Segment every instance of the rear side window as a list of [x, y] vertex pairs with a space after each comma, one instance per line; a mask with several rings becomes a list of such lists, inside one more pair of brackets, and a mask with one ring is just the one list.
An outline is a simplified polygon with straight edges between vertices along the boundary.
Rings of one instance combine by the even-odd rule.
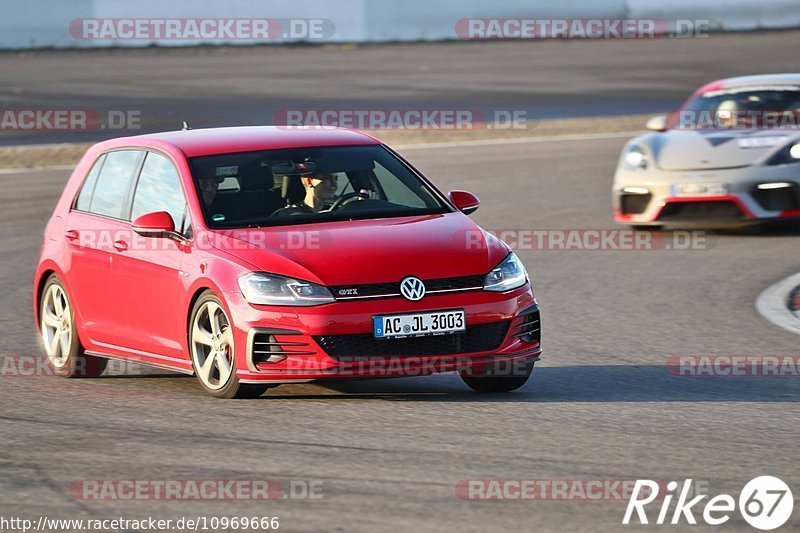
[[120, 219], [124, 218], [124, 211], [132, 180], [142, 154], [141, 150], [123, 150], [108, 153], [98, 176], [88, 211], [92, 213]]
[[105, 153], [96, 161], [85, 180], [78, 197], [74, 208], [81, 211], [88, 211], [90, 207], [92, 197], [98, 176], [101, 170], [106, 157]]
[[186, 204], [178, 172], [170, 159], [157, 153], [149, 152], [146, 157], [137, 186], [132, 208], [131, 219], [134, 220], [138, 217], [145, 214], [158, 211], [167, 211], [172, 217], [176, 230], [181, 232]]

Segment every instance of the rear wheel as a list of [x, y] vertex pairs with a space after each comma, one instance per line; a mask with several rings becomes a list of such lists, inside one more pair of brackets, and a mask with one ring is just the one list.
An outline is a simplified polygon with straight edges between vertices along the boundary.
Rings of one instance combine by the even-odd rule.
[[513, 391], [523, 386], [528, 380], [532, 373], [535, 362], [520, 364], [512, 363], [509, 368], [491, 368], [481, 374], [466, 373], [461, 373], [462, 379], [469, 387], [478, 392], [485, 393], [500, 393]]
[[206, 292], [195, 303], [189, 324], [189, 344], [192, 362], [196, 377], [205, 391], [213, 396], [220, 398], [253, 398], [261, 396], [269, 386], [241, 384], [236, 375], [236, 365], [232, 324], [218, 297], [210, 292]]
[[63, 283], [57, 275], [53, 274], [48, 278], [40, 299], [40, 326], [42, 339], [49, 363], [55, 374], [62, 377], [72, 378], [77, 377], [95, 377], [101, 375], [107, 364], [107, 359], [85, 354], [78, 338], [73, 309]]

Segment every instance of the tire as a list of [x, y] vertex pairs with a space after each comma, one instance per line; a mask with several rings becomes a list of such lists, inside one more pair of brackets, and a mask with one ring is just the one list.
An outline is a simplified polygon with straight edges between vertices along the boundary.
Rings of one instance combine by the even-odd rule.
[[231, 322], [220, 300], [214, 293], [207, 291], [198, 298], [191, 312], [188, 329], [188, 340], [191, 359], [195, 375], [205, 392], [217, 398], [230, 399], [258, 398], [270, 387], [265, 385], [252, 385], [240, 383], [236, 374], [236, 362]]
[[482, 375], [477, 375], [466, 373], [461, 373], [462, 380], [472, 389], [477, 392], [484, 393], [500, 393], [509, 392], [520, 388], [526, 383], [532, 374], [535, 362], [530, 362], [523, 365], [511, 365], [514, 370], [513, 375], [502, 375], [509, 373], [508, 368], [502, 371], [498, 370], [491, 370]]
[[41, 295], [39, 303], [40, 326], [41, 336], [48, 362], [55, 375], [67, 378], [90, 378], [100, 376], [105, 369], [108, 361], [107, 359], [86, 354], [78, 338], [74, 311], [65, 287], [61, 279], [53, 273], [47, 280]]

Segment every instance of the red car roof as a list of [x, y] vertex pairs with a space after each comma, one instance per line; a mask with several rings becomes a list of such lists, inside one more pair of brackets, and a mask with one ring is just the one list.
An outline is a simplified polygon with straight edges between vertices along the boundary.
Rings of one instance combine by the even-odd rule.
[[188, 157], [192, 157], [217, 154], [276, 149], [328, 146], [344, 146], [381, 144], [373, 137], [358, 131], [340, 128], [299, 127], [256, 126], [254, 127], [238, 127], [185, 130], [143, 135], [110, 141], [109, 144], [119, 145], [123, 144], [134, 145], [142, 141], [151, 140], [170, 144], [178, 148]]

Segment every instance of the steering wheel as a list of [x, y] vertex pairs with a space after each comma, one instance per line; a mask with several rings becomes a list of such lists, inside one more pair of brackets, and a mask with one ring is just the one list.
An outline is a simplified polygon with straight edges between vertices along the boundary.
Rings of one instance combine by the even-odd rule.
[[334, 211], [341, 208], [358, 199], [369, 199], [370, 197], [368, 192], [360, 191], [362, 192], [354, 192], [345, 194], [338, 198], [332, 205], [328, 211]]

